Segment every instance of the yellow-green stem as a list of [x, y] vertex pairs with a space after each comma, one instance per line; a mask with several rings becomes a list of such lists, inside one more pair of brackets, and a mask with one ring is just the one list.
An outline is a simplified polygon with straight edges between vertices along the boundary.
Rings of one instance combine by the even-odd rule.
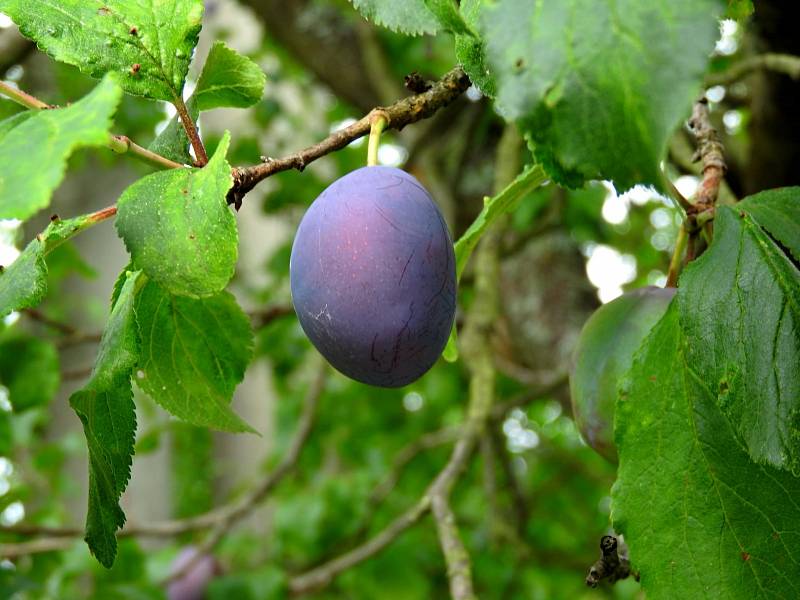
[[672, 255], [670, 263], [666, 287], [677, 287], [677, 280], [680, 272], [681, 260], [687, 245], [688, 238], [688, 234], [684, 225], [681, 225], [676, 241], [675, 248]]
[[368, 147], [367, 166], [376, 166], [378, 163], [378, 151], [380, 138], [381, 134], [388, 123], [386, 118], [381, 115], [376, 115], [371, 121], [371, 127], [369, 136]]
[[5, 82], [0, 81], [0, 94], [4, 95], [21, 105], [31, 109], [44, 109], [51, 108], [49, 105], [25, 92]]

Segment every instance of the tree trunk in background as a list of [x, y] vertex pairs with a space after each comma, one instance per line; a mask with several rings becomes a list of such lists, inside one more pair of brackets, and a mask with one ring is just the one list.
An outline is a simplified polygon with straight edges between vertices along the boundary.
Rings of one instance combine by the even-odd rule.
[[[800, 81], [796, 81], [787, 76], [763, 70], [755, 73], [750, 77], [751, 108], [752, 112], [748, 130], [751, 142], [748, 162], [744, 167], [744, 193], [750, 194], [769, 188], [800, 184], [800, 146], [797, 142], [800, 137]], [[797, 4], [795, 0], [761, 0], [755, 3], [751, 42], [756, 53], [776, 52], [800, 55], [800, 36], [797, 29], [797, 20], [790, 17], [797, 14]]]

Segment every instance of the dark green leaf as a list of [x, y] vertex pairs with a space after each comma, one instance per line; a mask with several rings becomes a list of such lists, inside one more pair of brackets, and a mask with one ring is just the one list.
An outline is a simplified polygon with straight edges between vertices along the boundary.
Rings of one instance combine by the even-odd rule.
[[800, 536], [796, 531], [800, 513], [800, 480], [786, 472], [752, 462], [733, 429], [715, 403], [717, 391], [685, 355], [686, 342], [681, 333], [675, 301], [661, 322], [656, 326], [641, 348], [617, 401], [615, 431], [620, 457], [618, 480], [614, 487], [612, 511], [615, 530], [625, 535], [635, 567], [641, 574], [641, 583], [649, 599], [674, 598], [679, 584], [681, 597], [743, 599], [800, 596]]
[[425, 5], [436, 18], [442, 28], [457, 34], [462, 34], [471, 36], [475, 36], [475, 34], [459, 12], [459, 7], [454, 0], [424, 0]]
[[659, 163], [664, 155], [667, 138], [681, 118], [687, 114], [697, 94], [711, 50], [718, 35], [719, 0], [677, 0], [665, 2], [569, 0], [536, 3], [525, 0], [507, 0], [485, 8], [482, 21], [487, 56], [497, 83], [497, 108], [506, 119], [518, 121], [535, 145], [536, 157], [555, 180], [574, 187], [586, 179], [611, 179], [620, 193], [638, 183], [661, 185]]
[[89, 450], [89, 505], [86, 523], [86, 540], [91, 551], [104, 566], [109, 567], [113, 564], [116, 553], [115, 531], [125, 524], [125, 516], [118, 502], [129, 480], [134, 448], [136, 421], [130, 378], [138, 359], [139, 350], [134, 308], [134, 298], [143, 278], [141, 272], [129, 273], [104, 330], [91, 378], [85, 387], [71, 396], [70, 403], [82, 422]]
[[47, 404], [54, 396], [60, 383], [59, 360], [58, 354], [53, 344], [30, 336], [11, 334], [0, 341], [0, 383], [8, 389], [9, 399], [15, 412], [19, 412], [35, 407]]
[[125, 190], [118, 202], [117, 229], [132, 257], [133, 262], [151, 278], [172, 293], [196, 297], [209, 296], [222, 290], [233, 275], [238, 255], [238, 238], [236, 221], [226, 202], [226, 194], [232, 183], [231, 169], [225, 158], [230, 139], [227, 132], [208, 164], [203, 169], [179, 169], [154, 173], [138, 181]]
[[789, 251], [796, 262], [800, 262], [800, 187], [787, 187], [766, 191], [756, 194], [745, 199], [738, 205], [739, 209], [746, 210], [761, 227], [775, 240]]
[[161, 0], [157, 2], [133, 2], [125, 0], [110, 0], [87, 2], [83, 0], [0, 0], [0, 11], [9, 15], [17, 24], [24, 35], [36, 41], [39, 47], [59, 61], [74, 65], [90, 75], [98, 78], [110, 72], [116, 72], [123, 87], [129, 93], [172, 102], [181, 96], [186, 74], [201, 27], [203, 4], [201, 0]]
[[196, 299], [172, 295], [153, 282], [149, 282], [138, 296], [136, 307], [137, 319], [142, 345], [142, 355], [136, 381], [142, 389], [170, 413], [195, 425], [230, 431], [253, 431], [230, 407], [233, 391], [241, 380], [252, 355], [253, 335], [249, 320], [239, 307], [232, 295], [226, 292], [208, 298]]
[[11, 419], [11, 413], [0, 407], [0, 456], [6, 456], [10, 455], [13, 449], [14, 442], [13, 437], [13, 429]]
[[[712, 388], [718, 404], [754, 460], [800, 472], [800, 347], [800, 272], [748, 212], [749, 207], [763, 204], [755, 200], [736, 207], [719, 207], [715, 221], [714, 241], [708, 251], [688, 267], [680, 279], [679, 298], [682, 326], [688, 342], [687, 356], [693, 367]], [[783, 218], [792, 219], [788, 209]], [[770, 200], [770, 196], [762, 196], [761, 201]], [[763, 202], [764, 206], [773, 206], [772, 202]]]
[[350, 0], [356, 9], [367, 19], [374, 23], [408, 35], [431, 34], [436, 33], [439, 27], [439, 23], [433, 13], [427, 8], [425, 0], [404, 0], [400, 2], [393, 0]]
[[0, 218], [16, 218], [24, 220], [49, 205], [51, 195], [64, 176], [67, 158], [78, 148], [89, 146], [102, 146], [107, 142], [112, 118], [121, 97], [121, 89], [109, 78], [105, 78], [89, 95], [67, 108], [39, 111], [32, 117], [17, 125], [6, 134], [0, 145]]
[[200, 111], [221, 107], [236, 107], [243, 108], [251, 106], [260, 101], [263, 95], [266, 78], [259, 66], [250, 59], [238, 53], [218, 40], [212, 47], [192, 97]]
[[[484, 94], [490, 97], [494, 97], [496, 93], [496, 85], [485, 56], [485, 43], [479, 36], [459, 34], [455, 38], [455, 52], [457, 58], [475, 86]], [[462, 0], [460, 7], [460, 11], [467, 24], [474, 30], [478, 30], [481, 11], [486, 5], [485, 0]]]

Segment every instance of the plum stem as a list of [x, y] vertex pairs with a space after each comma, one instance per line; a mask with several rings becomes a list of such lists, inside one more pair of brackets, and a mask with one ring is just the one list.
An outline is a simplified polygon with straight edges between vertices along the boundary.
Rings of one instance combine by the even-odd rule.
[[370, 131], [368, 145], [367, 166], [376, 166], [378, 163], [378, 152], [380, 137], [383, 131], [388, 124], [388, 119], [383, 111], [375, 111], [370, 120]]
[[674, 251], [671, 258], [666, 285], [666, 287], [677, 287], [677, 281], [680, 270], [682, 256], [687, 246], [688, 234], [686, 227], [681, 224], [677, 237]]

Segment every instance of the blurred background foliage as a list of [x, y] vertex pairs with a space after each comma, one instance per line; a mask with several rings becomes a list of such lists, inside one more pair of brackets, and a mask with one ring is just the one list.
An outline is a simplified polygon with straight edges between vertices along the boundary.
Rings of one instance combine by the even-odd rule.
[[[454, 490], [453, 505], [472, 559], [478, 594], [486, 598], [636, 598], [640, 591], [633, 580], [589, 591], [584, 584], [585, 572], [598, 556], [599, 537], [609, 531], [609, 493], [616, 471], [582, 442], [571, 419], [565, 384], [545, 397], [525, 397], [542, 380], [565, 371], [576, 334], [594, 307], [635, 286], [663, 284], [680, 216], [669, 201], [639, 187], [621, 197], [607, 184], [594, 183], [573, 192], [548, 185], [523, 200], [513, 214], [503, 242], [501, 289], [503, 313], [494, 336], [500, 402], [522, 398], [527, 400], [493, 421], [476, 457]], [[328, 376], [315, 427], [296, 468], [264, 505], [224, 535], [214, 551], [220, 574], [207, 589], [207, 598], [268, 599], [285, 596], [287, 578], [329, 560], [369, 538], [416, 501], [445, 462], [465, 408], [467, 375], [461, 363], [441, 363], [406, 389], [384, 390], [363, 386], [331, 372]], [[298, 172], [279, 173], [249, 195], [239, 215], [243, 257], [233, 289], [242, 304], [256, 313], [257, 355], [234, 405], [257, 424], [262, 437], [212, 434], [172, 420], [141, 393], [136, 398], [140, 418], [132, 483], [123, 501], [132, 524], [196, 515], [242, 495], [277, 464], [289, 446], [317, 360], [289, 307], [288, 258], [293, 233], [305, 209], [330, 182], [365, 163], [366, 149], [362, 139]], [[205, 114], [200, 127], [211, 152], [225, 129], [232, 130], [231, 164], [244, 165], [309, 146], [372, 108], [404, 96], [403, 77], [413, 71], [434, 79], [456, 63], [448, 34], [411, 38], [370, 27], [345, 0], [209, 0], [194, 78], [213, 39], [220, 39], [259, 62], [268, 77], [265, 97], [247, 111], [218, 110]], [[105, 237], [66, 244], [49, 258], [49, 296], [37, 319], [12, 314], [0, 328], [0, 525], [82, 526], [85, 505], [86, 451], [77, 419], [65, 406], [68, 395], [89, 373], [96, 337], [106, 317], [113, 279], [127, 261], [121, 245], [108, 226]], [[455, 239], [470, 225], [492, 187], [496, 145], [504, 127], [485, 99], [474, 90], [432, 118], [384, 137], [379, 161], [409, 170], [427, 186], [440, 205]], [[81, 540], [66, 540], [61, 549], [0, 562], [0, 598], [166, 598], [163, 580], [181, 549], [202, 542], [200, 532], [171, 539], [123, 539], [114, 569], [106, 570], [93, 561]], [[310, 598], [422, 599], [447, 597], [446, 569], [429, 516], [381, 553], [348, 571]], [[767, 170], [752, 164], [767, 135], [797, 135], [787, 132], [753, 134], [752, 124], [769, 129], [769, 115], [753, 112], [790, 83], [765, 78], [707, 90], [715, 118], [731, 155], [730, 181], [733, 194], [779, 185], [784, 155]], [[53, 204], [65, 216], [102, 208], [149, 168], [108, 152], [91, 150], [77, 153]], [[54, 62], [18, 40], [0, 60], [1, 76], [51, 103], [64, 104], [84, 95], [95, 83], [71, 68]], [[766, 2], [754, 25], [724, 20], [712, 70], [721, 70], [758, 48], [796, 50], [769, 10], [781, 2]], [[117, 114], [115, 130], [146, 146], [171, 118], [164, 105], [126, 96]], [[690, 196], [698, 182], [686, 132], [678, 129], [671, 144], [668, 171], [683, 195]], [[7, 264], [50, 217], [44, 213], [23, 230], [13, 223], [0, 223], [0, 264]], [[470, 301], [471, 275], [467, 270], [461, 285], [459, 317]], [[19, 107], [0, 99], [0, 118], [15, 113]], [[1, 22], [0, 37], [19, 36], [8, 22]], [[424, 438], [433, 442], [415, 453], [413, 443]], [[279, 317], [258, 320], [275, 307]], [[411, 458], [398, 470], [397, 456]], [[23, 539], [3, 533], [4, 543]]]

